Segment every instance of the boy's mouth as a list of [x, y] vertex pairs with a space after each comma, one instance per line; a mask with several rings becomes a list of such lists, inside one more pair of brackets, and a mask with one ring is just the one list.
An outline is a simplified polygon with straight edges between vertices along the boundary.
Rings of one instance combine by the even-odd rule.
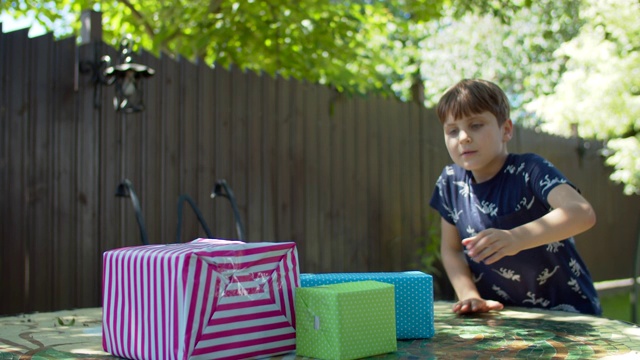
[[471, 155], [476, 153], [476, 151], [466, 150], [468, 151], [463, 151], [461, 154], [461, 156], [466, 156]]

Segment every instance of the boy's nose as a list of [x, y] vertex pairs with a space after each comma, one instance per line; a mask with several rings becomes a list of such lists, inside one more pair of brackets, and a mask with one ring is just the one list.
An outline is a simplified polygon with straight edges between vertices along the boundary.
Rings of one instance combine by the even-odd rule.
[[459, 141], [462, 143], [467, 143], [471, 142], [471, 137], [465, 132], [467, 131], [460, 131], [459, 136]]

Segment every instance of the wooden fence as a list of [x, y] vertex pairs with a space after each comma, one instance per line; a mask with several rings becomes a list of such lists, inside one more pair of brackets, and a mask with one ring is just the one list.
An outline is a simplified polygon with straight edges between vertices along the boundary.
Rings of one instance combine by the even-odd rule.
[[[140, 233], [130, 201], [113, 196], [120, 181], [130, 178], [139, 197], [149, 239], [152, 244], [176, 241], [178, 196], [188, 194], [196, 203], [216, 238], [237, 238], [230, 203], [223, 198], [210, 198], [216, 180], [225, 179], [235, 193], [249, 241], [296, 241], [302, 272], [396, 271], [416, 268], [421, 240], [428, 236], [434, 212], [427, 206], [436, 178], [449, 159], [443, 144], [441, 129], [432, 109], [391, 99], [347, 97], [323, 86], [233, 69], [215, 68], [165, 56], [157, 57], [147, 53], [135, 54], [135, 61], [153, 67], [157, 74], [144, 83], [146, 111], [132, 115], [117, 114], [112, 107], [113, 87], [96, 86], [90, 75], [78, 72], [80, 61], [94, 61], [104, 53], [116, 58], [116, 50], [98, 41], [78, 46], [75, 38], [54, 41], [50, 34], [29, 39], [26, 30], [0, 34], [0, 314], [99, 306], [101, 302], [101, 256], [105, 250], [140, 244]], [[563, 139], [518, 128], [509, 150], [513, 152], [537, 152], [548, 158], [580, 187], [598, 211], [598, 226], [577, 238], [580, 248], [596, 280], [631, 277], [639, 206], [638, 198], [622, 196], [621, 187], [610, 183], [595, 142], [580, 155], [577, 139]], [[181, 242], [204, 236], [204, 231], [188, 206], [184, 208]]]

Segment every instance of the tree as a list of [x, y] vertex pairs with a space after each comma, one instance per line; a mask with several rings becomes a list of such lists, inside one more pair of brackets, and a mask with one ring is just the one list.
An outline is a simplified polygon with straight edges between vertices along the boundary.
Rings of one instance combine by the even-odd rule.
[[606, 158], [606, 163], [615, 167], [610, 179], [624, 184], [624, 191], [628, 194], [640, 193], [640, 21], [640, 3], [636, 0], [589, 0], [581, 15], [585, 23], [577, 37], [562, 45], [556, 53], [556, 58], [567, 58], [567, 68], [553, 92], [529, 104], [528, 109], [535, 112], [545, 120], [541, 129], [555, 134], [570, 135], [572, 126], [578, 128], [580, 136], [603, 140], [607, 146], [603, 154]]
[[553, 57], [553, 53], [560, 45], [576, 36], [579, 31], [581, 23], [576, 21], [580, 6], [580, 0], [567, 0], [561, 1], [544, 0], [536, 2], [529, 7], [510, 14], [508, 18], [503, 19], [491, 14], [469, 13], [457, 19], [453, 12], [422, 26], [423, 35], [418, 44], [419, 52], [416, 56], [420, 65], [419, 71], [425, 83], [425, 106], [433, 107], [443, 92], [454, 83], [463, 78], [482, 78], [493, 81], [500, 85], [508, 95], [514, 109], [512, 116], [519, 125], [530, 127], [538, 125], [540, 119], [525, 111], [524, 106], [541, 95], [550, 94], [564, 70], [565, 59]]
[[154, 53], [178, 56], [226, 67], [232, 64], [243, 68], [330, 85], [347, 92], [374, 92], [394, 96], [392, 85], [399, 80], [414, 76], [406, 71], [409, 60], [402, 52], [416, 48], [409, 36], [412, 27], [440, 17], [445, 7], [452, 7], [459, 14], [470, 12], [486, 12], [501, 16], [529, 5], [530, 0], [509, 1], [479, 0], [372, 0], [338, 1], [304, 0], [184, 0], [170, 1], [148, 0], [118, 0], [108, 1], [86, 0], [2, 0], [1, 10], [17, 16], [32, 12], [47, 29], [64, 20], [64, 14], [78, 14], [71, 26], [77, 31], [79, 27], [79, 15], [84, 8], [99, 11], [103, 14], [103, 32], [105, 41], [114, 45], [126, 34], [132, 34], [137, 44]]
[[637, 0], [511, 0], [357, 0], [331, 1], [309, 0], [175, 0], [107, 0], [1, 0], [0, 10], [16, 16], [32, 13], [49, 30], [66, 21], [67, 14], [76, 14], [69, 31], [79, 29], [79, 15], [84, 8], [103, 12], [103, 30], [105, 42], [115, 45], [126, 34], [132, 34], [139, 45], [157, 55], [179, 56], [217, 66], [233, 66], [329, 85], [348, 93], [374, 93], [422, 102], [432, 107], [446, 87], [465, 77], [482, 77], [499, 83], [506, 91], [513, 105], [513, 119], [522, 126], [535, 127], [557, 134], [570, 135], [570, 124], [577, 124], [582, 136], [599, 138], [607, 143], [607, 163], [615, 167], [611, 179], [624, 183], [627, 194], [640, 192], [640, 89], [638, 44], [640, 40], [639, 4]]

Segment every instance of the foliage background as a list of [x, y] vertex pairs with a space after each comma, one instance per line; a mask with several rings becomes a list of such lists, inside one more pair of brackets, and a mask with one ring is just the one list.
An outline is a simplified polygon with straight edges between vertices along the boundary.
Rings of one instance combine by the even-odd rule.
[[0, 11], [15, 17], [30, 15], [48, 29], [55, 29], [58, 37], [78, 33], [80, 12], [89, 8], [103, 13], [104, 40], [114, 45], [127, 34], [132, 34], [138, 45], [158, 55], [179, 57], [216, 66], [228, 67], [232, 64], [241, 68], [328, 85], [346, 94], [373, 94], [420, 102], [432, 107], [446, 88], [463, 78], [477, 77], [494, 81], [505, 89], [513, 105], [512, 117], [518, 125], [565, 136], [580, 136], [597, 139], [607, 145], [602, 154], [613, 168], [611, 179], [624, 184], [626, 194], [637, 194], [640, 188], [640, 75], [640, 57], [638, 53], [640, 38], [640, 3], [636, 0], [412, 0], [360, 0], [346, 1], [292, 0], [196, 0], [192, 1], [136, 0], [93, 1], [89, 0], [1, 0]]

